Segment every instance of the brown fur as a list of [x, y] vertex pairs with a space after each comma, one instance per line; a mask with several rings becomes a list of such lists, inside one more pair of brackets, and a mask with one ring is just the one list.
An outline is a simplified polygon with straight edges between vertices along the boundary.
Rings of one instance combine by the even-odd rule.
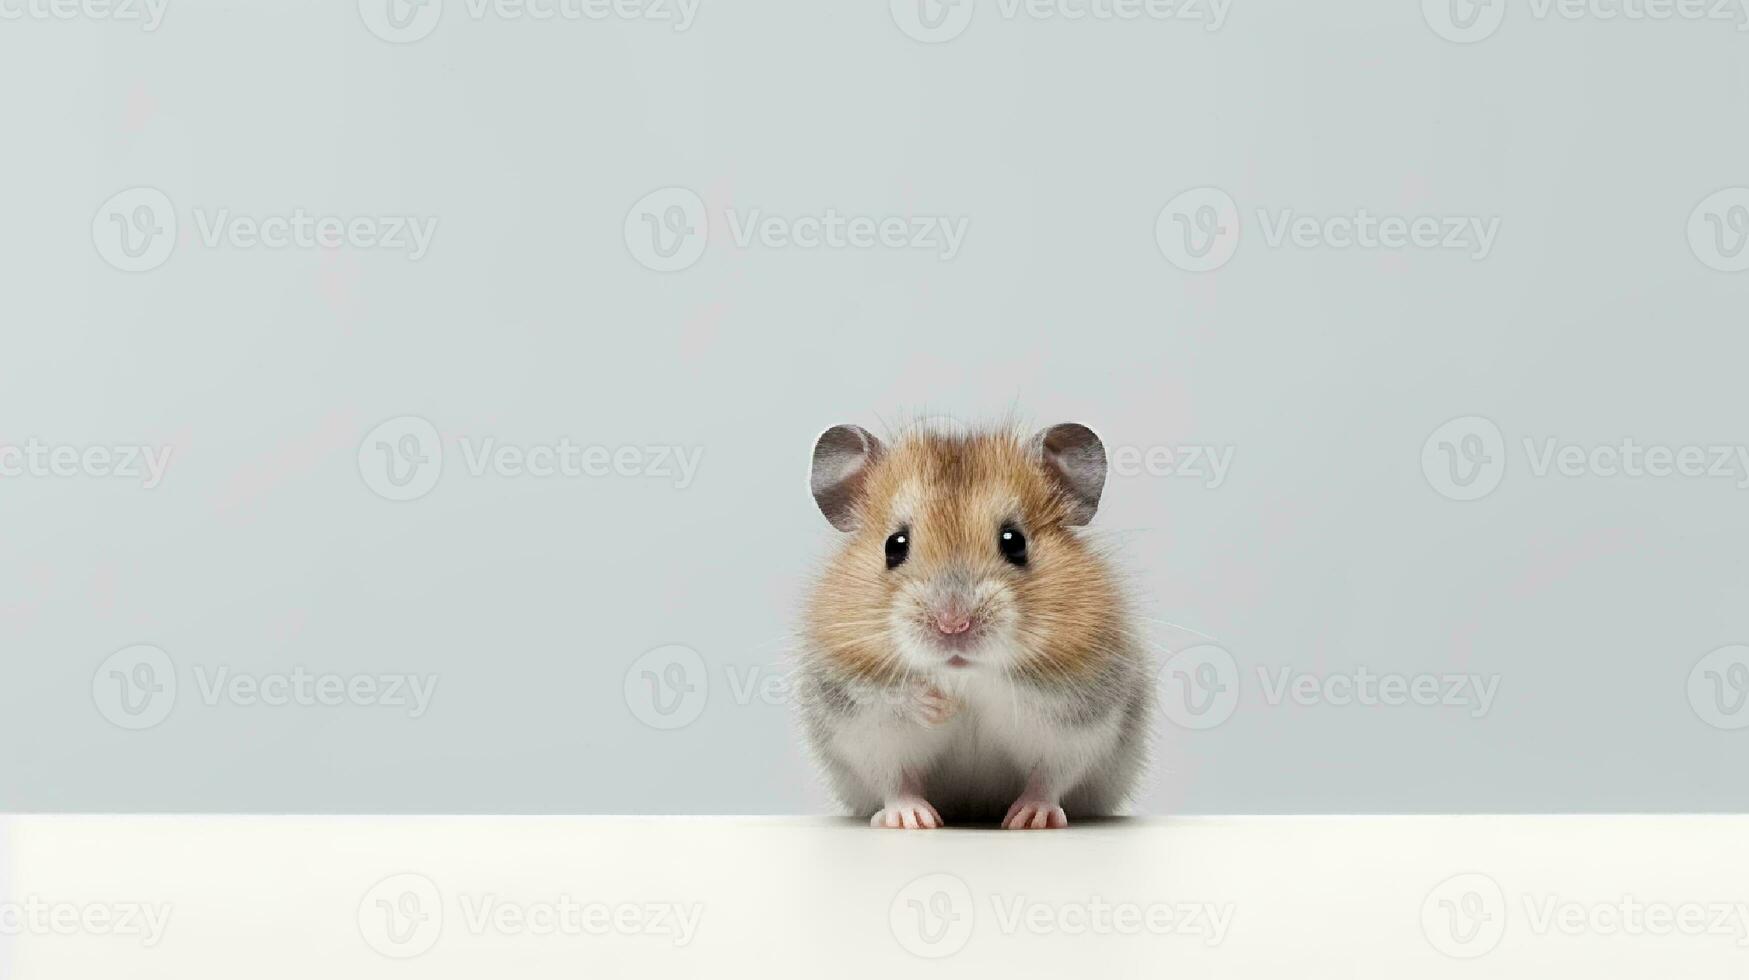
[[[1122, 597], [1104, 560], [1064, 523], [1072, 506], [1029, 442], [1010, 432], [951, 435], [916, 431], [903, 436], [872, 464], [856, 503], [858, 526], [828, 565], [810, 597], [804, 629], [808, 648], [829, 659], [843, 672], [876, 683], [895, 684], [904, 672], [894, 653], [888, 616], [903, 583], [955, 561], [1007, 582], [1003, 601], [1011, 603], [1021, 625], [1018, 672], [1043, 682], [1071, 682], [1098, 674], [1105, 660], [1123, 647]], [[1016, 522], [1029, 539], [1029, 563], [1024, 569], [1008, 564], [998, 552], [997, 536], [1004, 521]], [[885, 567], [884, 544], [905, 520], [912, 540], [909, 560], [892, 571]]]

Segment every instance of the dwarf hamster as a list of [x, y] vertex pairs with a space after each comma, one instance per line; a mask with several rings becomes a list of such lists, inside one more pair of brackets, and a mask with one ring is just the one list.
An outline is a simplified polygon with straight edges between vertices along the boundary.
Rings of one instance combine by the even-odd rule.
[[860, 427], [841, 424], [822, 433], [813, 450], [810, 487], [821, 512], [845, 538], [812, 589], [805, 612], [797, 688], [806, 735], [839, 800], [878, 828], [928, 829], [959, 822], [998, 822], [1007, 829], [1062, 828], [1073, 817], [1111, 815], [1124, 804], [1144, 766], [1153, 684], [1120, 589], [1104, 559], [1075, 531], [1094, 517], [1106, 479], [1106, 455], [1099, 437], [1085, 425], [1055, 424], [1030, 438], [1002, 429], [954, 435], [915, 429], [888, 446]]

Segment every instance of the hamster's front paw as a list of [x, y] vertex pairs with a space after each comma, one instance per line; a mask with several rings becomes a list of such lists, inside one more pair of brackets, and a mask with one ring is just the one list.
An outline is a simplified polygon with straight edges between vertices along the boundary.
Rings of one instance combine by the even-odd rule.
[[910, 707], [912, 717], [921, 724], [930, 727], [935, 727], [945, 723], [958, 711], [959, 702], [928, 682], [920, 682], [912, 690]]
[[1042, 829], [1060, 829], [1068, 827], [1068, 823], [1065, 811], [1058, 804], [1045, 800], [1031, 800], [1023, 798], [1015, 802], [1009, 809], [1002, 823], [1003, 829], [1015, 830]]
[[946, 826], [937, 810], [928, 802], [920, 797], [906, 796], [891, 801], [871, 818], [870, 826], [875, 828], [896, 829], [935, 829]]

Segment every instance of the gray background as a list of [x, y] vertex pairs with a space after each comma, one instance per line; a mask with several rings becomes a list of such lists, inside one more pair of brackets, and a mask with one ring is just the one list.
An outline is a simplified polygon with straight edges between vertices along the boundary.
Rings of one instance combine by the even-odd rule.
[[[1709, 269], [1686, 238], [1691, 211], [1715, 190], [1749, 183], [1749, 37], [1730, 24], [1538, 19], [1519, 6], [1481, 43], [1443, 40], [1413, 3], [1235, 2], [1225, 24], [1005, 19], [991, 2], [957, 39], [930, 45], [905, 36], [885, 3], [708, 2], [689, 31], [644, 22], [472, 20], [456, 0], [429, 38], [397, 45], [371, 35], [354, 3], [173, 1], [158, 31], [89, 19], [0, 22], [0, 124], [8, 147], [0, 191], [0, 444], [174, 445], [168, 478], [150, 492], [129, 479], [29, 475], [0, 482], [0, 810], [783, 813], [826, 809], [781, 697], [737, 697], [730, 678], [780, 678], [802, 588], [834, 537], [804, 492], [806, 453], [820, 428], [930, 415], [1092, 424], [1112, 447], [1231, 446], [1233, 467], [1220, 487], [1188, 476], [1114, 476], [1093, 532], [1121, 547], [1161, 656], [1211, 636], [1236, 662], [1240, 701], [1222, 725], [1190, 731], [1163, 717], [1145, 812], [1744, 810], [1745, 714], [1709, 720], [1688, 682], [1703, 656], [1749, 639], [1749, 509], [1737, 479], [1535, 476], [1519, 443], [1743, 444], [1746, 275]], [[715, 217], [704, 255], [684, 272], [649, 272], [627, 250], [623, 224], [635, 201], [669, 185], [695, 189], [714, 211], [967, 216], [970, 235], [953, 261], [917, 251], [738, 248]], [[197, 208], [267, 216], [299, 207], [332, 215], [415, 214], [441, 222], [425, 258], [369, 249], [205, 247], [192, 229]], [[1268, 246], [1250, 210], [1500, 217], [1493, 254]], [[460, 462], [459, 439], [702, 449], [697, 477], [474, 478]], [[319, 674], [436, 674], [439, 687], [424, 717], [382, 706], [203, 704], [194, 670], [263, 676], [300, 667]], [[1493, 708], [1268, 703], [1257, 668], [1328, 677], [1375, 673], [1497, 676]], [[113, 269], [94, 246], [93, 217], [114, 192], [158, 187], [174, 202], [184, 235], [168, 262], [147, 273]], [[1184, 272], [1155, 243], [1155, 218], [1177, 193], [1221, 186], [1246, 213], [1238, 253], [1215, 272]], [[359, 445], [377, 424], [408, 415], [430, 420], [445, 442], [442, 480], [420, 500], [386, 501], [361, 476]], [[1422, 472], [1423, 443], [1449, 418], [1491, 418], [1506, 440], [1505, 479], [1480, 501], [1451, 501]], [[162, 723], [136, 732], [107, 721], [92, 685], [107, 656], [151, 643], [174, 660], [179, 694]], [[676, 643], [697, 651], [708, 698], [691, 724], [659, 730], [625, 685], [646, 651]]]

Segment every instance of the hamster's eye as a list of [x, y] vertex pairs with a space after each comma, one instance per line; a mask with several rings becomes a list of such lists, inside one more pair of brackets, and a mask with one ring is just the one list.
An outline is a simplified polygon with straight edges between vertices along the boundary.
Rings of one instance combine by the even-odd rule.
[[999, 533], [998, 544], [1001, 553], [1011, 564], [1024, 567], [1027, 563], [1027, 541], [1020, 529], [1010, 523], [1002, 527]]
[[887, 569], [892, 569], [903, 563], [908, 556], [909, 548], [909, 538], [908, 529], [901, 529], [888, 537], [885, 543], [885, 556]]

